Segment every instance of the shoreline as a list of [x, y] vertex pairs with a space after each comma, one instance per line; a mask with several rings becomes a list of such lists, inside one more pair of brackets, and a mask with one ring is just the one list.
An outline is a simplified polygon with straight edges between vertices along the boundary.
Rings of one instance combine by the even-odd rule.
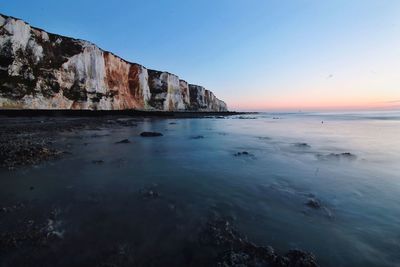
[[111, 116], [115, 115], [119, 116], [140, 117], [157, 117], [180, 118], [202, 118], [212, 116], [229, 116], [251, 114], [259, 114], [256, 112], [247, 112], [225, 111], [216, 112], [214, 111], [182, 111], [178, 112], [174, 111], [153, 111], [131, 110], [81, 110], [59, 109], [55, 110], [41, 109], [0, 109], [0, 116], [13, 117], [35, 117], [39, 116], [60, 117], [96, 117]]

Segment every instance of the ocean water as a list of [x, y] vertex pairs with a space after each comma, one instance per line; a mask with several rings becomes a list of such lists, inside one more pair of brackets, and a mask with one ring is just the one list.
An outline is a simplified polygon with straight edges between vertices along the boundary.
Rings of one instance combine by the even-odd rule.
[[[362, 112], [356, 113], [267, 113], [219, 118], [173, 119], [139, 119], [136, 127], [98, 129], [60, 134], [58, 139], [68, 145], [71, 153], [61, 159], [14, 171], [0, 170], [0, 199], [3, 203], [28, 202], [42, 211], [54, 208], [59, 209], [60, 229], [64, 237], [52, 247], [31, 251], [16, 252], [8, 257], [30, 257], [37, 261], [60, 266], [89, 266], [115, 247], [123, 248], [138, 265], [159, 266], [188, 265], [207, 257], [196, 244], [199, 228], [211, 217], [216, 216], [230, 219], [238, 230], [258, 245], [272, 245], [280, 254], [292, 249], [301, 249], [315, 253], [321, 266], [380, 266], [400, 266], [400, 112]], [[164, 133], [163, 137], [145, 138], [138, 136], [143, 131], [156, 131]], [[315, 199], [322, 205], [318, 210], [305, 205], [309, 199]], [[145, 198], [142, 193], [150, 190], [157, 193], [157, 198]], [[129, 144], [114, 144], [127, 137]], [[92, 164], [93, 160], [104, 160], [103, 164]], [[245, 150], [247, 155], [234, 155]]]

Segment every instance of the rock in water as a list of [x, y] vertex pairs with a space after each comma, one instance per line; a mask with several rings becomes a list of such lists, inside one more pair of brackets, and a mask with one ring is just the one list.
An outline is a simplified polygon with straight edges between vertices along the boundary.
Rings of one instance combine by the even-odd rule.
[[202, 139], [205, 137], [203, 135], [199, 135], [197, 136], [193, 136], [189, 139]]
[[128, 62], [117, 56], [101, 49], [90, 42], [53, 34], [31, 26], [22, 20], [0, 14], [0, 109], [52, 109], [119, 110], [131, 109], [148, 110], [173, 111], [227, 111], [227, 107], [224, 102], [216, 98], [212, 92], [200, 86], [190, 84], [171, 73], [148, 69], [138, 64]]
[[311, 198], [307, 201], [306, 205], [311, 208], [315, 209], [319, 209], [321, 208], [321, 204], [318, 200]]
[[126, 144], [131, 142], [127, 139], [123, 139], [123, 140], [116, 142], [116, 144]]
[[140, 136], [145, 137], [156, 137], [163, 136], [163, 134], [158, 132], [142, 132], [140, 135]]

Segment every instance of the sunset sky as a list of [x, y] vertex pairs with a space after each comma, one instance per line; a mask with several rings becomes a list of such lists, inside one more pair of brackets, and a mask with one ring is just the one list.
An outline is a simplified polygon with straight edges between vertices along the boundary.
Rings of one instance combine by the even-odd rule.
[[229, 108], [235, 110], [275, 110], [279, 111], [302, 110], [330, 110], [400, 108], [400, 1], [370, 0], [301, 1], [233, 0], [205, 0], [189, 1], [185, 0], [163, 1], [88, 1], [14, 0], [0, 2], [0, 13], [23, 19], [33, 25], [51, 32], [88, 40], [130, 61], [142, 64], [149, 68], [169, 71], [192, 83], [203, 85], [228, 103]]

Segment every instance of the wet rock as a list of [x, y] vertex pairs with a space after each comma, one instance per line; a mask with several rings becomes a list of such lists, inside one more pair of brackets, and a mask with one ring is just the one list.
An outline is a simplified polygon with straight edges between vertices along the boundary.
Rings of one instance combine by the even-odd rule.
[[315, 211], [316, 212], [318, 212], [318, 214], [323, 216], [331, 220], [334, 219], [334, 216], [331, 210], [327, 207], [321, 203], [321, 201], [312, 196], [304, 203], [310, 210], [304, 210], [302, 211], [304, 215], [311, 216], [316, 215]]
[[155, 184], [149, 187], [145, 188], [139, 190], [139, 193], [142, 199], [155, 199], [159, 197], [160, 195], [158, 191], [156, 190], [158, 186], [158, 185]]
[[149, 190], [145, 192], [144, 191], [142, 195], [146, 198], [157, 198], [159, 195], [160, 194], [156, 191], [153, 190]]
[[290, 250], [285, 256], [288, 260], [288, 267], [317, 267], [318, 265], [316, 259], [316, 258], [313, 254], [299, 250]]
[[158, 132], [142, 132], [140, 135], [140, 136], [145, 137], [156, 137], [163, 136], [163, 134]]
[[267, 262], [262, 259], [256, 258], [243, 251], [238, 251], [230, 250], [224, 253], [223, 253], [218, 257], [216, 266], [227, 267], [236, 267], [255, 266], [270, 266]]
[[22, 209], [25, 208], [25, 204], [21, 203], [17, 203], [17, 204], [10, 206], [8, 206], [0, 208], [0, 213], [9, 213], [17, 211]]
[[61, 221], [56, 218], [57, 214], [50, 214], [49, 219], [45, 220], [45, 222], [40, 223], [34, 220], [30, 219], [20, 222], [18, 222], [14, 230], [11, 231], [3, 230], [0, 233], [0, 251], [6, 251], [23, 247], [30, 246], [38, 247], [39, 246], [47, 246], [51, 242], [63, 238], [63, 232], [61, 229]]
[[234, 154], [235, 157], [246, 156], [254, 157], [254, 155], [246, 151], [241, 151], [243, 152], [238, 152]]
[[258, 136], [258, 139], [263, 140], [271, 140], [271, 138], [269, 137], [264, 136], [260, 136], [259, 138]]
[[122, 140], [114, 143], [117, 144], [124, 144], [131, 143], [130, 140], [126, 139], [124, 139]]
[[313, 254], [299, 250], [291, 250], [286, 255], [282, 256], [276, 253], [272, 247], [268, 246], [264, 247], [256, 245], [250, 242], [237, 231], [227, 220], [221, 219], [216, 219], [207, 223], [204, 230], [200, 234], [200, 243], [214, 247], [217, 251], [221, 251], [216, 258], [216, 265], [228, 267], [251, 266], [285, 267], [318, 267], [315, 256]]
[[311, 148], [311, 146], [309, 144], [305, 143], [296, 143], [293, 145], [299, 148]]
[[137, 253], [131, 248], [129, 244], [123, 244], [117, 244], [101, 252], [101, 255], [97, 261], [98, 263], [92, 266], [103, 267], [119, 267], [138, 266], [136, 257]]
[[349, 152], [346, 152], [342, 153], [331, 153], [327, 155], [316, 154], [318, 159], [327, 160], [339, 160], [343, 159], [348, 160], [354, 160], [357, 158], [356, 155], [353, 154]]
[[205, 137], [202, 135], [197, 135], [199, 136], [193, 136], [189, 138], [191, 139], [202, 139]]
[[222, 219], [217, 219], [207, 222], [207, 223], [200, 235], [200, 243], [207, 245], [218, 246], [226, 246], [231, 247], [235, 245], [239, 244], [243, 241], [243, 237], [236, 230], [228, 220]]
[[49, 147], [44, 139], [37, 138], [29, 136], [20, 136], [8, 137], [3, 134], [0, 138], [0, 166], [5, 167], [12, 169], [16, 167], [30, 165], [34, 165], [46, 160], [53, 159], [57, 158], [61, 153], [60, 151], [53, 149]]
[[355, 159], [356, 157], [355, 155], [349, 152], [346, 152], [342, 153], [332, 153], [328, 155], [329, 158], [333, 158], [338, 159], [342, 158], [349, 159]]
[[306, 202], [306, 204], [307, 206], [314, 209], [319, 209], [321, 208], [321, 204], [317, 199], [311, 198]]
[[178, 123], [174, 122], [171, 122], [168, 124], [172, 125], [176, 125]]

